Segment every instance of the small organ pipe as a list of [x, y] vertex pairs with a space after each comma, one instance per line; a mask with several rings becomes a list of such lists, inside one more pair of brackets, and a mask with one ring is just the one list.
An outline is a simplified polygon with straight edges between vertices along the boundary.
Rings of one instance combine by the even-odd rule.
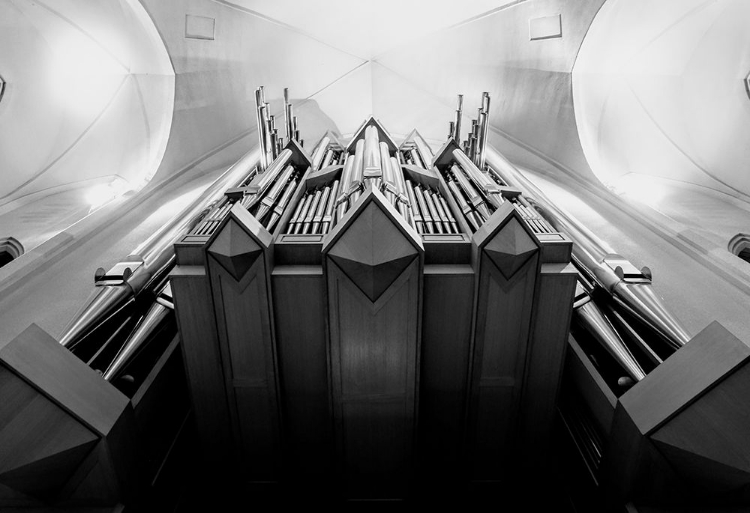
[[306, 235], [309, 231], [322, 196], [322, 190], [317, 190], [314, 195], [313, 200], [306, 213], [303, 223], [301, 233]]
[[329, 199], [322, 222], [322, 228], [321, 230], [323, 234], [327, 233], [332, 225], [334, 210], [336, 204], [340, 181], [334, 181]]
[[323, 193], [312, 220], [312, 228], [310, 233], [315, 234], [317, 233], [323, 219], [324, 214], [328, 201], [331, 191], [331, 186], [327, 186], [323, 189]]
[[461, 131], [461, 123], [463, 104], [463, 95], [459, 93], [458, 98], [458, 105], [456, 111], [455, 127], [454, 136], [454, 141], [460, 145]]
[[299, 234], [303, 228], [303, 224], [311, 205], [313, 199], [313, 195], [308, 193], [304, 199], [303, 205], [292, 231], [291, 225], [288, 233]]

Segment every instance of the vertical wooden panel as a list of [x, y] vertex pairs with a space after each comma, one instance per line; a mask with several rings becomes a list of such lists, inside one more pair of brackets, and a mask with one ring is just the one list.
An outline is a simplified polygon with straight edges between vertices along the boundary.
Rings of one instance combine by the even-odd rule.
[[527, 365], [527, 355], [537, 276], [539, 272], [539, 243], [507, 201], [474, 235], [474, 264], [477, 271], [477, 290], [475, 336], [471, 367], [470, 405], [468, 419], [471, 452], [472, 476], [475, 481], [494, 482], [506, 482], [517, 473], [518, 434], [520, 406]]
[[426, 491], [440, 482], [439, 486], [456, 485], [456, 480], [466, 478], [461, 473], [466, 397], [468, 381], [474, 294], [474, 270], [469, 266], [425, 266], [424, 279], [423, 319], [421, 349], [419, 446], [420, 474], [425, 480]]
[[272, 277], [274, 310], [284, 422], [285, 463], [287, 471], [299, 485], [311, 484], [306, 493], [325, 494], [323, 488], [329, 478], [331, 469], [332, 431], [328, 377], [328, 357], [327, 353], [325, 285], [321, 266], [299, 267], [275, 267]]
[[527, 369], [524, 385], [524, 394], [521, 418], [522, 425], [520, 441], [524, 449], [523, 466], [532, 471], [541, 471], [549, 460], [552, 423], [555, 417], [555, 407], [561, 378], [572, 309], [573, 299], [578, 274], [571, 264], [542, 264], [535, 297], [533, 325], [531, 336]]
[[278, 468], [280, 464], [280, 442], [279, 438], [280, 422], [276, 377], [275, 358], [270, 325], [270, 310], [266, 284], [265, 257], [260, 255], [239, 281], [212, 257], [207, 258], [211, 280], [226, 386], [230, 403], [230, 414], [233, 418], [237, 448], [241, 447], [240, 464], [244, 477], [251, 481], [265, 482], [278, 480]]
[[418, 236], [378, 190], [369, 189], [330, 234], [323, 247], [329, 310], [330, 363], [333, 406], [337, 444], [337, 456], [345, 487], [344, 494], [350, 498], [371, 499], [388, 499], [405, 498], [411, 485], [418, 404], [418, 390], [422, 271], [424, 264], [424, 251]]
[[216, 329], [216, 324], [210, 286], [205, 268], [196, 266], [179, 266], [171, 273], [171, 282], [176, 309], [175, 310], [179, 328], [184, 362], [202, 455], [206, 464], [216, 472], [227, 471], [226, 466], [227, 462], [232, 461], [231, 426], [227, 400], [224, 374]]
[[537, 257], [533, 256], [509, 283], [484, 256], [480, 278], [471, 405], [471, 420], [473, 440], [473, 475], [478, 480], [502, 480], [511, 469], [510, 463], [513, 459], [521, 390], [523, 383], [537, 264]]
[[331, 368], [333, 375], [334, 410], [338, 426], [339, 447], [343, 463], [348, 496], [360, 498], [395, 498], [404, 497], [412, 467], [413, 443], [416, 414], [417, 330], [419, 282], [419, 263], [416, 259], [374, 305], [334, 263], [328, 266], [331, 325]]

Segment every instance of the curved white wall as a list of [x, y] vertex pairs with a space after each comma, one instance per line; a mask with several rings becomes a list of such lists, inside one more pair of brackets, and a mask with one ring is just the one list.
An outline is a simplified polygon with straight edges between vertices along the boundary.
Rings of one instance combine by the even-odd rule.
[[88, 0], [7, 0], [0, 3], [0, 74], [7, 83], [4, 96], [0, 102], [0, 205], [31, 194], [38, 195], [78, 185], [115, 182], [118, 187], [138, 188], [154, 174], [163, 156], [170, 128], [174, 103], [174, 74], [168, 54], [150, 18], [137, 0], [92, 1]]
[[583, 43], [573, 70], [573, 96], [576, 120], [585, 156], [598, 178], [608, 185], [617, 186], [630, 173], [654, 176], [702, 185], [740, 197], [750, 194], [750, 99], [743, 80], [750, 71], [750, 1], [739, 0], [608, 0], [597, 15]]

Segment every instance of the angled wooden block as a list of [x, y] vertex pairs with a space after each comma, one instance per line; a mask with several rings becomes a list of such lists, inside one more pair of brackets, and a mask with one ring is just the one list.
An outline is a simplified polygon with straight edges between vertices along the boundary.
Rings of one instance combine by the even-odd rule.
[[[673, 501], [684, 501], [686, 496], [698, 501], [734, 500], [747, 501], [739, 491], [750, 486], [750, 410], [747, 404], [747, 392], [750, 388], [750, 347], [735, 337], [718, 323], [713, 322], [620, 398], [613, 425], [613, 435], [605, 462], [609, 485], [616, 496], [649, 499], [656, 497], [671, 497]], [[669, 479], [660, 488], [649, 481], [655, 478], [654, 463], [658, 460], [665, 460]], [[620, 438], [630, 440], [628, 444], [619, 443]]]
[[79, 504], [101, 503], [113, 504], [131, 497], [139, 487], [137, 429], [130, 400], [36, 325], [32, 325], [0, 350], [0, 441], [0, 484], [30, 496], [54, 503], [64, 503], [76, 489], [70, 483], [91, 452], [100, 451], [106, 464], [102, 477], [112, 483], [108, 487], [80, 497]]

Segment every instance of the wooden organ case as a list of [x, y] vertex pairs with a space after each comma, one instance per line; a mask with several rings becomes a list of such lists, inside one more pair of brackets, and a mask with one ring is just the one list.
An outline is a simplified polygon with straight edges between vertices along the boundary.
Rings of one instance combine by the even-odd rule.
[[[570, 264], [571, 243], [562, 233], [536, 235], [509, 202], [497, 209], [478, 231], [469, 226], [443, 178], [442, 169], [451, 163], [447, 148], [435, 157], [416, 131], [399, 147], [375, 118], [369, 118], [345, 146], [329, 133], [320, 144], [326, 156], [312, 161], [296, 142], [289, 142], [290, 164], [301, 177], [288, 206], [271, 233], [238, 201], [212, 236], [185, 236], [175, 246], [177, 265], [171, 276], [187, 374], [202, 451], [212, 473], [223, 468], [240, 484], [257, 490], [302, 489], [325, 498], [366, 499], [455, 498], [508, 485], [525, 472], [542, 472], [547, 458], [569, 326], [576, 275]], [[516, 197], [520, 192], [507, 187], [502, 194]]]

